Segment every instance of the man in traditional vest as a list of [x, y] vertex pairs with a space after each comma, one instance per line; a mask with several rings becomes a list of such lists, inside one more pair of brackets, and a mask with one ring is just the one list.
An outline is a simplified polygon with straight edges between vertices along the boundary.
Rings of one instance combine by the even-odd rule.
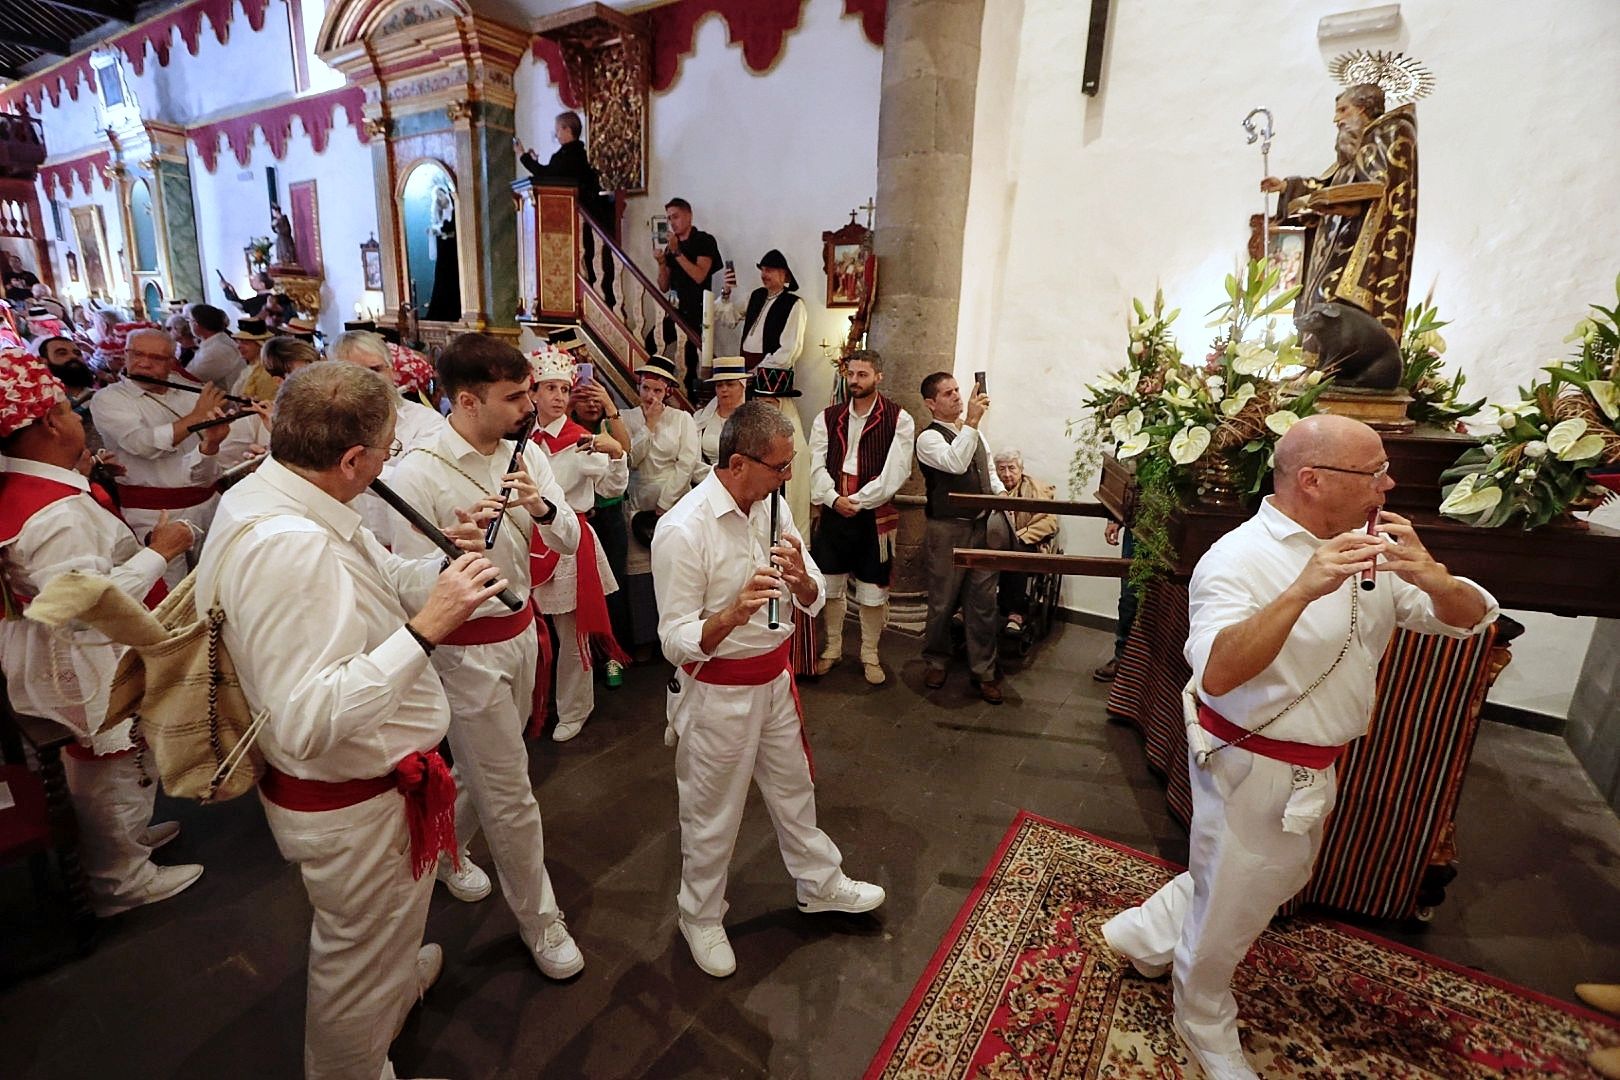
[[598, 496], [623, 496], [629, 481], [627, 449], [609, 435], [595, 435], [574, 421], [568, 412], [577, 366], [565, 351], [548, 345], [530, 354], [536, 385], [537, 424], [533, 437], [545, 452], [556, 481], [580, 521], [579, 547], [575, 553], [558, 554], [533, 566], [532, 594], [539, 613], [550, 617], [557, 633], [556, 694], [559, 721], [551, 736], [557, 742], [569, 741], [580, 732], [594, 708], [592, 648], [601, 648], [606, 658], [623, 666], [629, 659], [615, 639], [605, 597], [620, 587], [590, 524]]
[[[462, 794], [457, 806], [457, 834], [463, 850], [481, 823], [518, 931], [541, 973], [555, 980], [581, 972], [585, 962], [563, 921], [545, 864], [542, 820], [530, 778], [524, 733], [542, 721], [551, 656], [549, 634], [537, 624], [532, 605], [514, 614], [492, 599], [475, 612], [475, 617], [443, 641], [433, 660], [442, 680], [452, 716], [448, 737]], [[434, 522], [467, 522], [472, 515], [482, 528], [500, 511], [501, 521], [488, 554], [518, 596], [529, 596], [534, 569], [577, 550], [581, 526], [540, 447], [524, 446], [514, 469], [512, 434], [521, 429], [531, 410], [531, 368], [519, 351], [489, 335], [470, 333], [455, 337], [437, 361], [437, 378], [453, 402], [450, 420], [437, 438], [403, 456], [390, 481], [399, 494]], [[459, 899], [478, 900], [490, 892], [489, 878], [462, 855], [460, 870], [441, 860], [439, 876]], [[433, 547], [416, 533], [396, 529], [395, 548], [406, 556], [429, 553]]]
[[721, 301], [716, 306], [716, 314], [730, 326], [742, 322], [742, 337], [739, 348], [749, 372], [761, 364], [772, 367], [793, 367], [803, 347], [806, 318], [805, 306], [797, 291], [799, 286], [783, 254], [778, 249], [770, 249], [757, 264], [762, 285], [751, 292], [744, 310], [739, 314], [730, 301], [731, 290], [735, 285], [735, 272], [727, 268]]
[[933, 420], [916, 438], [916, 456], [926, 483], [926, 563], [929, 577], [924, 651], [926, 688], [937, 689], [944, 685], [952, 652], [951, 621], [960, 607], [972, 682], [985, 702], [998, 706], [1004, 700], [997, 670], [998, 617], [996, 571], [963, 569], [953, 564], [953, 548], [1007, 547], [1008, 533], [1005, 515], [951, 507], [949, 493], [1000, 494], [1003, 488], [990, 464], [990, 452], [978, 427], [989, 407], [989, 396], [977, 391], [967, 403], [964, 425], [962, 397], [955, 378], [946, 372], [936, 372], [924, 378], [920, 391]]
[[[90, 412], [105, 448], [115, 453], [127, 472], [117, 485], [119, 501], [132, 528], [142, 534], [154, 527], [165, 510], [172, 519], [188, 522], [199, 534], [209, 526], [218, 500], [215, 484], [219, 474], [217, 454], [230, 429], [223, 423], [192, 433], [190, 426], [223, 416], [224, 394], [212, 383], [202, 383], [195, 394], [130, 378], [175, 381], [178, 368], [173, 340], [162, 330], [151, 328], [132, 331], [126, 339], [125, 378], [102, 389], [91, 399]], [[175, 586], [188, 570], [183, 559], [176, 557], [164, 574], [168, 583]]]
[[42, 362], [21, 350], [0, 350], [0, 569], [8, 617], [0, 625], [0, 662], [15, 711], [52, 719], [72, 731], [77, 741], [67, 746], [66, 774], [80, 832], [80, 852], [96, 913], [104, 917], [176, 895], [201, 877], [201, 865], [156, 866], [148, 856], [180, 833], [176, 822], [151, 825], [156, 786], [145, 779], [131, 742], [128, 719], [105, 728], [109, 690], [123, 647], [101, 642], [60, 639], [46, 626], [21, 618], [21, 608], [54, 578], [72, 569], [103, 575], [154, 607], [167, 592], [161, 576], [170, 559], [191, 549], [191, 528], [160, 514], [145, 547], [121, 517], [107, 492], [88, 481], [78, 467], [86, 461], [85, 429], [60, 383]]
[[845, 359], [848, 400], [831, 405], [814, 419], [811, 432], [812, 501], [823, 506], [812, 540], [812, 555], [826, 578], [827, 598], [824, 613], [827, 636], [815, 670], [824, 676], [840, 659], [850, 577], [854, 578], [854, 598], [860, 612], [862, 666], [867, 683], [881, 686], [886, 678], [879, 656], [879, 642], [888, 617], [888, 592], [900, 514], [891, 501], [911, 473], [916, 428], [910, 415], [878, 390], [883, 380], [883, 361], [876, 351], [858, 350]]

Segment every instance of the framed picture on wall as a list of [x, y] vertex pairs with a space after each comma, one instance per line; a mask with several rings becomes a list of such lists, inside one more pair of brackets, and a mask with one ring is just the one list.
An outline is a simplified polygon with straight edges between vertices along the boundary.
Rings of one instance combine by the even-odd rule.
[[79, 252], [84, 264], [85, 284], [90, 294], [105, 297], [111, 293], [105, 234], [101, 207], [97, 205], [73, 207], [71, 213]]
[[374, 235], [360, 245], [364, 285], [365, 290], [383, 290], [383, 272], [380, 254], [380, 246]]
[[822, 233], [824, 271], [826, 275], [826, 307], [831, 308], [860, 307], [865, 294], [868, 256], [871, 250], [871, 231], [854, 221], [852, 212], [851, 223], [837, 230]]

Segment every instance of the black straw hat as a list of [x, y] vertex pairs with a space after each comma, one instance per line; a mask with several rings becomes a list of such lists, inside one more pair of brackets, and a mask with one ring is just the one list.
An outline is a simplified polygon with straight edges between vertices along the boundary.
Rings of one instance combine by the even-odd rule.
[[768, 268], [776, 269], [786, 272], [786, 289], [790, 291], [798, 291], [799, 285], [784, 256], [778, 249], [770, 249], [761, 259], [756, 267], [761, 269]]

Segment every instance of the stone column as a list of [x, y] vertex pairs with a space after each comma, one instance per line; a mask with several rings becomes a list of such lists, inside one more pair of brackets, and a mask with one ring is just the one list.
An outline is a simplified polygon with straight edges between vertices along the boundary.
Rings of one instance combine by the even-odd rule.
[[[930, 371], [954, 369], [963, 253], [984, 0], [888, 0], [882, 72], [874, 249], [879, 263], [879, 290], [868, 340], [885, 361], [884, 390], [912, 413], [920, 430], [930, 419], [919, 394], [919, 383]], [[911, 607], [926, 587], [922, 555], [923, 517], [920, 505], [904, 505], [893, 584], [898, 607]], [[915, 495], [923, 491], [920, 473], [902, 491]], [[896, 621], [904, 625], [913, 621], [901, 615]]]

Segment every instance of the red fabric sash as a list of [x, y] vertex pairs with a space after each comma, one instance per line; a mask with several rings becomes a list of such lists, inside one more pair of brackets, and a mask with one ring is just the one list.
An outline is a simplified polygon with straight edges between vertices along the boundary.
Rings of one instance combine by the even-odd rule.
[[443, 640], [440, 644], [461, 647], [493, 644], [511, 640], [522, 634], [532, 622], [536, 626], [538, 654], [535, 682], [531, 702], [531, 716], [525, 731], [526, 736], [532, 738], [539, 734], [546, 720], [550, 690], [550, 676], [554, 651], [551, 635], [532, 602], [520, 611], [504, 616], [493, 616], [468, 620]]
[[1346, 746], [1324, 746], [1272, 739], [1261, 735], [1250, 735], [1247, 730], [1229, 721], [1200, 700], [1198, 704], [1198, 715], [1201, 727], [1217, 738], [1229, 744], [1241, 741], [1240, 748], [1271, 759], [1311, 769], [1324, 769], [1334, 764]]
[[596, 554], [596, 541], [594, 530], [582, 517], [580, 521], [581, 534], [576, 559], [576, 597], [575, 618], [577, 643], [583, 668], [587, 672], [591, 670], [593, 643], [601, 647], [607, 658], [629, 667], [630, 659], [614, 637]]
[[118, 490], [122, 505], [127, 509], [154, 510], [172, 510], [185, 509], [200, 505], [216, 494], [215, 486], [163, 487], [118, 483]]
[[[2, 473], [0, 477], [0, 544], [9, 543], [17, 537], [28, 520], [36, 513], [61, 500], [84, 492], [74, 486], [47, 478], [17, 473]], [[91, 482], [89, 494], [98, 505], [128, 526], [120, 510], [107, 491], [98, 484]], [[153, 609], [169, 594], [167, 585], [160, 577], [142, 601], [148, 609]], [[14, 596], [19, 605], [25, 607], [32, 597]]]
[[537, 427], [531, 439], [544, 448], [549, 455], [553, 456], [572, 447], [583, 437], [591, 435], [589, 431], [571, 418], [566, 419], [556, 435], [552, 435]]
[[322, 812], [356, 805], [393, 789], [403, 794], [410, 840], [413, 877], [418, 879], [435, 865], [441, 852], [449, 854], [459, 870], [459, 853], [454, 824], [456, 787], [454, 778], [436, 750], [408, 754], [391, 773], [380, 777], [334, 782], [300, 779], [270, 767], [259, 784], [262, 795], [280, 807], [298, 812]]
[[814, 779], [814, 764], [804, 720], [804, 713], [797, 683], [791, 676], [792, 637], [770, 652], [743, 658], [715, 658], [700, 663], [686, 663], [682, 668], [697, 681], [714, 685], [737, 686], [760, 686], [768, 684], [784, 672], [790, 672], [789, 684], [800, 725], [801, 742], [806, 758], [812, 780]]
[[[531, 537], [530, 560], [531, 586], [543, 584], [549, 581], [555, 572], [561, 556], [547, 547], [536, 530]], [[568, 417], [556, 435], [551, 435], [540, 429], [535, 430], [532, 440], [543, 448], [550, 457], [574, 445], [580, 437], [590, 435], [588, 431]], [[556, 513], [562, 513], [567, 507], [556, 507]]]

